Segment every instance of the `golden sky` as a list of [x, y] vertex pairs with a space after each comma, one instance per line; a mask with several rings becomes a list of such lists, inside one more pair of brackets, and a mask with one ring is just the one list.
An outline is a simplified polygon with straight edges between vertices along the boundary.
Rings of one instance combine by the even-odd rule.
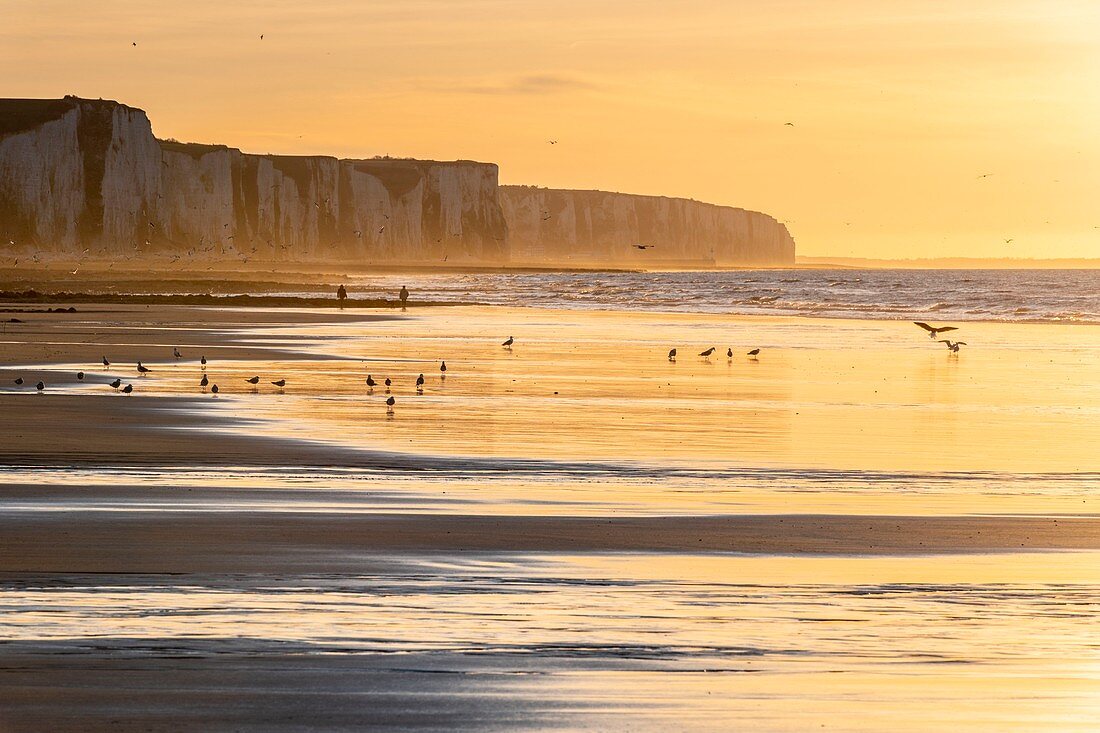
[[1075, 1], [803, 0], [362, 0], [231, 2], [77, 2], [0, 0], [0, 68], [5, 69], [2, 96], [56, 98], [67, 93], [115, 99], [148, 110], [158, 136], [230, 144], [252, 152], [319, 153], [360, 158], [379, 154], [498, 162], [503, 182], [681, 196], [761, 210], [788, 223], [801, 253], [882, 257], [945, 256], [1100, 257], [1100, 3]]

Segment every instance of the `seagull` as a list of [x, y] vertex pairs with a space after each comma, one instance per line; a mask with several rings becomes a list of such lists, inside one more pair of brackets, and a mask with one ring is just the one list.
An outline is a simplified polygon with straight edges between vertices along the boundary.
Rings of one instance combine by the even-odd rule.
[[386, 392], [389, 393], [392, 383], [391, 379], [387, 377], [384, 381], [385, 386], [386, 388]]
[[36, 383], [36, 389], [38, 392], [42, 392], [45, 388], [44, 382], [40, 381]]
[[207, 385], [208, 387], [209, 381], [207, 375], [203, 374], [199, 384], [201, 389], [205, 392]]
[[956, 354], [959, 353], [960, 349], [959, 347], [963, 345], [967, 345], [966, 342], [953, 342], [949, 340], [940, 340], [939, 343], [944, 343], [951, 352]]
[[788, 122], [784, 123], [784, 126], [794, 126], [794, 123], [792, 122]]
[[85, 375], [84, 371], [79, 371], [76, 376], [78, 380], [83, 380]]
[[372, 375], [368, 374], [366, 381], [367, 386], [372, 389], [378, 383], [373, 379]]
[[178, 360], [182, 358], [182, 353], [177, 349], [179, 348], [174, 347], [173, 350], [173, 354], [174, 358]]
[[727, 350], [727, 357], [728, 359], [732, 359], [733, 355], [732, 349], [730, 346]]
[[17, 377], [14, 381], [15, 384], [20, 386], [24, 383], [24, 379], [21, 377]]
[[416, 381], [416, 388], [418, 392], [423, 392], [423, 386], [425, 382], [422, 372], [418, 377]]
[[639, 250], [646, 250], [654, 247], [652, 245], [634, 244], [633, 247]]
[[151, 371], [151, 370], [146, 367], [139, 361], [136, 368], [139, 373], [143, 375]]
[[108, 384], [108, 385], [116, 390], [118, 390], [121, 385], [121, 379], [117, 378]]
[[214, 384], [211, 387], [211, 393], [215, 395], [217, 395], [219, 391], [218, 385]]
[[109, 368], [109, 367], [111, 363], [106, 357], [107, 356], [103, 356], [102, 359], [102, 363], [105, 368]]
[[912, 322], [916, 325], [929, 332], [929, 337], [935, 340], [939, 333], [956, 330], [958, 328], [949, 326], [945, 327], [935, 327], [923, 322]]
[[558, 144], [558, 141], [556, 140], [549, 140], [548, 143], [552, 145], [554, 145]]
[[503, 347], [510, 348], [514, 343], [514, 338], [510, 335], [507, 340], [501, 344]]
[[673, 362], [676, 360], [677, 350], [676, 348], [672, 348], [668, 353], [668, 361]]
[[441, 374], [441, 378], [445, 378], [447, 370], [447, 367], [445, 361], [441, 361], [440, 370]]
[[700, 357], [708, 358], [715, 352], [715, 348], [711, 347], [704, 351], [699, 354]]
[[249, 378], [245, 380], [247, 382], [253, 385], [257, 385], [260, 380], [260, 376], [254, 376], [251, 378]]
[[747, 352], [747, 355], [753, 358], [754, 359], [756, 359], [760, 353], [761, 349], [757, 348]]
[[272, 381], [271, 384], [275, 386], [280, 388], [285, 387], [286, 383], [286, 379], [279, 379], [281, 380]]
[[131, 394], [133, 391], [133, 385], [131, 384], [127, 384], [121, 391], [126, 394]]
[[387, 408], [387, 412], [393, 413], [393, 406], [395, 405], [396, 401], [394, 397], [390, 396], [386, 401]]
[[200, 357], [200, 364], [202, 369], [205, 370], [207, 363], [206, 357], [204, 355]]

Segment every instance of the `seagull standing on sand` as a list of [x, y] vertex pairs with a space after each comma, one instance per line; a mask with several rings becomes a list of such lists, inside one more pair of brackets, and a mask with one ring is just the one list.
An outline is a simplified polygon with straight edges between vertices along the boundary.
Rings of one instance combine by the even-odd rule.
[[939, 343], [944, 343], [951, 352], [955, 354], [959, 354], [961, 345], [967, 345], [966, 342], [955, 342], [948, 340], [940, 340]]
[[211, 387], [211, 393], [216, 396], [218, 394], [219, 390], [218, 385], [214, 383]]
[[108, 360], [106, 356], [102, 356], [102, 363], [105, 369], [110, 367], [111, 362]]
[[24, 382], [24, 379], [21, 377], [17, 377], [14, 381], [14, 382], [17, 386], [21, 386]]
[[393, 407], [396, 402], [395, 397], [391, 396], [386, 400], [387, 409], [387, 413], [393, 413]]
[[424, 376], [421, 372], [416, 381], [416, 389], [418, 393], [423, 393], [423, 386], [425, 382]]
[[126, 394], [128, 395], [132, 393], [133, 391], [133, 385], [131, 384], [127, 384], [121, 391]]
[[45, 389], [45, 385], [44, 382], [40, 381], [36, 383], [36, 390], [40, 393]]
[[86, 374], [82, 371], [81, 371], [77, 373], [76, 378], [81, 381], [84, 379], [85, 375]]
[[209, 382], [207, 375], [203, 374], [199, 384], [203, 392], [205, 392]]
[[279, 379], [281, 380], [272, 381], [271, 384], [279, 388], [285, 387], [286, 383], [286, 379]]
[[200, 364], [202, 369], [204, 370], [206, 369], [207, 361], [205, 356], [204, 355], [200, 357]]
[[441, 375], [441, 380], [446, 378], [447, 367], [445, 361], [441, 361], [440, 369]]
[[704, 351], [699, 354], [699, 356], [705, 358], [709, 358], [714, 353], [716, 349], [712, 347]]
[[733, 358], [733, 354], [732, 349], [730, 346], [727, 350], [727, 359], [731, 359]]
[[245, 380], [245, 381], [250, 384], [255, 385], [260, 381], [260, 377], [258, 376], [254, 376], [252, 377]]
[[174, 347], [173, 350], [173, 354], [174, 358], [178, 360], [182, 358], [182, 353], [177, 349], [179, 348]]
[[387, 377], [384, 381], [384, 382], [386, 389], [386, 391], [387, 395], [390, 391], [390, 388], [392, 384], [392, 383], [391, 379]]
[[514, 343], [514, 338], [510, 335], [507, 340], [501, 344], [504, 347], [510, 349]]
[[121, 379], [116, 378], [116, 379], [109, 383], [109, 386], [115, 389], [116, 390], [118, 390], [121, 385]]
[[758, 347], [746, 353], [748, 356], [755, 360], [756, 360], [761, 351]]
[[672, 362], [676, 362], [677, 349], [672, 347], [668, 353], [668, 361]]
[[373, 390], [374, 386], [376, 386], [376, 383], [372, 376], [369, 373], [366, 379], [366, 383], [369, 389]]
[[945, 326], [947, 327], [935, 327], [923, 322], [912, 322], [916, 325], [927, 331], [931, 339], [936, 339], [939, 334], [944, 332], [957, 330], [957, 327]]
[[143, 376], [151, 371], [151, 370], [146, 367], [139, 361], [136, 368], [139, 373]]

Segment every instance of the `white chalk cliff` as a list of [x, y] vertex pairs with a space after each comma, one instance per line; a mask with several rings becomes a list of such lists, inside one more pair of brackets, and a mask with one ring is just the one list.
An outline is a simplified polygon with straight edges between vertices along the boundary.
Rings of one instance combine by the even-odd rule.
[[644, 266], [658, 264], [700, 267], [793, 263], [794, 243], [784, 226], [764, 214], [680, 199], [499, 186], [497, 165], [466, 161], [441, 162], [398, 159], [343, 160], [320, 156], [257, 155], [222, 146], [156, 140], [145, 112], [115, 102], [68, 97], [61, 100], [0, 100], [0, 253], [107, 261], [120, 259], [227, 260], [303, 263], [442, 265]]

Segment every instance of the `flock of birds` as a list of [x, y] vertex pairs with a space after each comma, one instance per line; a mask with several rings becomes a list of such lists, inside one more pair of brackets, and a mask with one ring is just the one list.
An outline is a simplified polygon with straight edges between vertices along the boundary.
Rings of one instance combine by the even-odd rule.
[[[918, 326], [925, 330], [931, 338], [945, 344], [951, 353], [958, 354], [961, 346], [966, 346], [966, 342], [937, 338], [940, 334], [957, 330], [954, 326], [933, 326], [924, 322], [913, 322]], [[202, 354], [199, 361], [201, 375], [199, 386], [203, 393], [209, 392], [216, 397], [220, 391], [219, 385], [211, 382], [206, 372], [208, 363], [206, 356]], [[385, 377], [382, 384], [388, 397], [386, 403], [388, 412], [392, 412], [397, 400], [391, 392], [393, 382], [390, 377]], [[116, 378], [107, 385], [115, 390], [128, 395], [133, 393], [134, 389], [132, 382], [123, 386], [121, 378]], [[415, 389], [417, 394], [422, 394], [426, 382], [423, 372], [415, 379]], [[365, 379], [369, 394], [373, 394], [374, 388], [380, 384], [370, 373]], [[136, 365], [137, 374], [142, 377], [153, 371], [139, 360]], [[709, 347], [697, 355], [708, 360], [718, 351], [714, 347]], [[439, 370], [441, 381], [446, 379], [448, 368], [445, 360], [440, 362]], [[270, 382], [270, 384], [282, 390], [288, 382], [284, 377]], [[751, 359], [756, 361], [761, 353], [761, 348], [755, 348], [745, 353]], [[678, 348], [674, 347], [668, 351], [667, 358], [671, 363], [677, 360]], [[510, 336], [500, 345], [510, 351], [515, 343], [514, 337]], [[254, 387], [262, 381], [260, 376], [256, 375], [243, 380]], [[104, 355], [101, 360], [104, 370], [109, 370], [113, 363]], [[176, 361], [182, 360], [183, 354], [177, 347], [173, 347], [173, 356]], [[44, 381], [38, 381], [35, 386], [37, 392], [42, 393], [46, 388]], [[731, 360], [735, 357], [732, 347], [728, 347], [726, 353], [727, 360]], [[13, 380], [16, 386], [21, 386], [26, 382], [21, 375]], [[83, 381], [86, 375], [82, 370], [76, 373], [77, 381]]]

